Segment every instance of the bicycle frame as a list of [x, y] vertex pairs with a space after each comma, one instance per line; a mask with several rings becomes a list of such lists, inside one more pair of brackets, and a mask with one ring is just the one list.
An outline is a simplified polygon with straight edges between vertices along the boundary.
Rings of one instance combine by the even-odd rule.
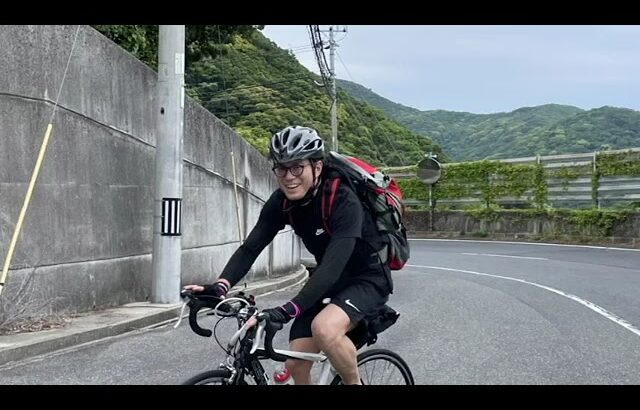
[[[257, 325], [255, 336], [249, 354], [251, 357], [251, 361], [259, 362], [260, 358], [267, 358], [274, 360], [264, 347], [266, 335], [266, 321], [257, 321], [255, 313], [249, 317], [243, 316], [247, 319], [232, 336], [227, 344], [227, 351], [232, 352], [238, 343], [248, 330]], [[320, 385], [329, 385], [337, 374], [337, 372], [324, 353], [317, 353], [301, 352], [279, 349], [273, 349], [272, 352], [292, 359], [304, 360], [312, 362], [323, 363], [320, 372], [320, 376], [315, 384]], [[237, 370], [234, 364], [236, 357], [234, 354], [230, 354], [220, 366], [229, 369], [232, 373], [232, 378], [237, 377]], [[248, 303], [244, 298], [231, 298], [220, 301], [213, 309], [214, 315], [220, 317], [218, 308], [222, 305], [237, 302], [247, 305]], [[259, 374], [256, 368], [251, 368], [254, 377], [263, 378], [270, 384], [270, 379], [265, 373]], [[177, 328], [181, 322], [186, 302], [180, 315], [180, 319], [174, 327]], [[243, 309], [237, 312], [237, 315], [247, 315], [247, 311], [242, 312]]]
[[[318, 353], [300, 352], [273, 348], [273, 340], [276, 333], [282, 329], [282, 324], [269, 320], [269, 316], [259, 311], [252, 296], [246, 297], [240, 292], [238, 297], [222, 299], [209, 296], [197, 297], [185, 290], [180, 294], [189, 300], [183, 307], [183, 312], [187, 305], [190, 307], [189, 324], [192, 330], [200, 336], [209, 337], [215, 334], [216, 325], [212, 331], [198, 326], [198, 311], [203, 308], [212, 308], [215, 315], [220, 318], [236, 317], [238, 327], [225, 347], [220, 345], [227, 354], [225, 360], [220, 364], [219, 369], [206, 371], [191, 378], [184, 384], [247, 384], [250, 376], [258, 385], [274, 384], [260, 361], [267, 359], [280, 362], [285, 362], [290, 359], [307, 361], [321, 364], [320, 374], [315, 384], [319, 385], [340, 384], [342, 381], [326, 355], [322, 352]], [[386, 349], [369, 349], [357, 355], [358, 368], [371, 362], [375, 364], [380, 360], [384, 361], [383, 371], [387, 372], [387, 367], [391, 365], [391, 373], [382, 384], [388, 384], [394, 371], [400, 375], [400, 384], [407, 385], [416, 384], [408, 365], [398, 354]], [[399, 313], [389, 308], [386, 312], [381, 313], [380, 320], [390, 320], [393, 325]], [[366, 384], [375, 384], [375, 376], [366, 372]], [[372, 331], [385, 330], [391, 324], [383, 323]], [[175, 325], [177, 329], [183, 316], [181, 312], [180, 319]], [[393, 314], [391, 318], [382, 316]]]
[[[328, 385], [337, 374], [336, 370], [331, 364], [326, 355], [321, 352], [317, 353], [302, 352], [278, 349], [272, 349], [278, 354], [283, 355], [289, 358], [322, 363], [319, 380], [314, 384], [319, 385]], [[264, 344], [265, 332], [265, 322], [259, 322], [254, 341], [250, 353], [252, 354], [264, 352], [264, 348], [259, 347]], [[254, 325], [248, 321], [231, 339], [237, 341], [246, 325], [246, 329]]]

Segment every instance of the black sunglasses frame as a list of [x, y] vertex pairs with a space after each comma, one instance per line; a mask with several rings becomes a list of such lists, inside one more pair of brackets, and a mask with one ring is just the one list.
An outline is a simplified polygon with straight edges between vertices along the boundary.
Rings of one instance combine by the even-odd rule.
[[[275, 165], [272, 170], [276, 176], [282, 178], [286, 177], [287, 172], [291, 173], [292, 176], [296, 177], [300, 176], [304, 172], [304, 168], [312, 164], [306, 163], [308, 164], [299, 164], [293, 165], [289, 167], [286, 167], [282, 165]], [[293, 169], [299, 169], [299, 171], [294, 172]]]

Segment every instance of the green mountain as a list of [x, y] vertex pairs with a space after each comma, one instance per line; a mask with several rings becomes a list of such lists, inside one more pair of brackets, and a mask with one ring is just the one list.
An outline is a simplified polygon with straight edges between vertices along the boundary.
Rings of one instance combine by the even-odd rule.
[[620, 149], [640, 146], [640, 112], [624, 108], [604, 107], [587, 111], [571, 106], [551, 104], [534, 107], [524, 107], [508, 113], [484, 114], [477, 114], [439, 110], [422, 111], [393, 102], [360, 85], [340, 79], [339, 86], [351, 93], [354, 97], [378, 107], [413, 131], [430, 136], [456, 161], [505, 158], [526, 156], [589, 152], [596, 150]]
[[370, 89], [351, 81], [336, 79], [336, 83], [338, 87], [348, 91], [349, 94], [359, 100], [367, 102], [383, 111], [396, 119], [420, 114], [420, 110], [397, 103], [387, 99], [375, 93]]
[[[268, 39], [254, 26], [235, 26], [217, 30], [215, 26], [186, 26], [186, 70], [185, 81], [188, 94], [229, 125], [265, 155], [268, 151], [268, 145], [272, 134], [290, 124], [315, 127], [327, 141], [331, 137], [330, 118], [331, 100], [325, 87], [319, 85], [321, 78], [300, 64], [291, 52], [281, 49]], [[338, 136], [340, 153], [358, 156], [378, 166], [394, 166], [415, 164], [429, 151], [443, 155], [442, 149], [428, 137], [410, 130], [373, 105], [355, 98], [341, 89], [338, 93]], [[152, 67], [157, 59], [157, 40], [153, 40], [154, 26], [95, 26], [103, 33]]]
[[559, 154], [567, 152], [566, 148], [572, 150], [571, 152], [590, 152], [598, 150], [610, 150], [636, 147], [640, 146], [640, 112], [630, 109], [605, 106], [600, 108], [584, 111], [560, 121], [552, 126], [534, 133], [527, 143], [534, 149], [544, 154]]

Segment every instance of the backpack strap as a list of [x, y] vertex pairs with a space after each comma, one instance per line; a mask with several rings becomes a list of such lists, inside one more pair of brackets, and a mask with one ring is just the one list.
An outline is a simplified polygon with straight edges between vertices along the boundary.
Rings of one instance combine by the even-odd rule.
[[337, 197], [337, 193], [342, 179], [338, 177], [333, 179], [328, 179], [325, 183], [323, 187], [322, 200], [322, 208], [321, 206], [323, 223], [326, 231], [331, 235], [332, 233], [329, 227], [329, 222], [334, 205]]

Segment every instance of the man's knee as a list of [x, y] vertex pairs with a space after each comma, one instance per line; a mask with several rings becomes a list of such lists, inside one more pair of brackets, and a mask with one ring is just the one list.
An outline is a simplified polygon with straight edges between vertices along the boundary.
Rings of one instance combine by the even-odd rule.
[[336, 305], [330, 304], [318, 314], [311, 324], [311, 328], [314, 340], [317, 340], [323, 347], [341, 337], [345, 335], [350, 329], [352, 327], [350, 318], [341, 308]]

